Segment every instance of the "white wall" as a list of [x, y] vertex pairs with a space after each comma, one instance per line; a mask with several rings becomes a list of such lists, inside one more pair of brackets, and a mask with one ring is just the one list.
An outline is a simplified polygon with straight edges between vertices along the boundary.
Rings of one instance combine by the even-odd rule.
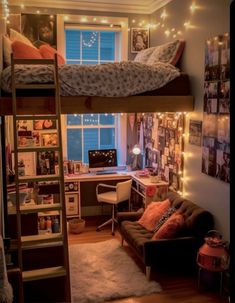
[[[197, 0], [195, 3], [199, 8], [192, 14], [189, 8], [193, 1], [185, 0], [175, 0], [164, 7], [168, 16], [165, 20], [163, 29], [161, 26], [155, 30], [151, 30], [150, 37], [151, 46], [157, 45], [174, 39], [172, 34], [167, 38], [164, 30], [175, 28], [176, 33], [178, 29], [182, 31], [182, 36], [176, 36], [185, 39], [186, 45], [181, 63], [181, 69], [190, 75], [192, 95], [195, 97], [195, 111], [188, 116], [187, 121], [186, 130], [188, 130], [188, 119], [203, 120], [203, 100], [205, 43], [207, 39], [224, 33], [229, 32], [229, 16], [230, 10], [229, 6], [231, 1], [227, 0]], [[211, 212], [214, 216], [215, 220], [215, 228], [221, 232], [225, 240], [229, 240], [230, 236], [230, 185], [226, 183], [201, 173], [201, 168], [202, 148], [188, 144], [186, 139], [186, 144], [185, 149], [189, 156], [185, 161], [185, 170], [186, 174], [189, 178], [185, 185], [187, 196], [185, 196]], [[151, 16], [152, 22], [162, 22], [160, 16], [163, 10], [163, 8], [156, 12]], [[190, 20], [192, 27], [186, 30], [183, 23]]]

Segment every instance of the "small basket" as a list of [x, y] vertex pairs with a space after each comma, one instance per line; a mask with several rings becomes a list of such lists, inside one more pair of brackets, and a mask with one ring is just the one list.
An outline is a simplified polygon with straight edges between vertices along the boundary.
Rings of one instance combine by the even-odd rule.
[[69, 232], [71, 233], [78, 234], [82, 232], [84, 230], [85, 226], [85, 220], [83, 219], [75, 218], [77, 219], [73, 219], [69, 220]]

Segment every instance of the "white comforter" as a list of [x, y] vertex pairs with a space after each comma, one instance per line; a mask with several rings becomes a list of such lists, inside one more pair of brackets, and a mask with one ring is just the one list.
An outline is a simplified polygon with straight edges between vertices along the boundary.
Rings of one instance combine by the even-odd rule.
[[[127, 62], [113, 63], [109, 63], [98, 65], [63, 65], [59, 66], [60, 95], [65, 96], [74, 96], [79, 95], [117, 97], [122, 97], [139, 94], [148, 91], [158, 89], [180, 75], [179, 70], [170, 64], [162, 63], [158, 63], [150, 66], [138, 62], [128, 61]], [[51, 66], [41, 65], [17, 65], [15, 73], [16, 82], [21, 83], [47, 83], [53, 81], [53, 72]], [[2, 73], [1, 86], [4, 91], [11, 92], [11, 68], [7, 67]]]

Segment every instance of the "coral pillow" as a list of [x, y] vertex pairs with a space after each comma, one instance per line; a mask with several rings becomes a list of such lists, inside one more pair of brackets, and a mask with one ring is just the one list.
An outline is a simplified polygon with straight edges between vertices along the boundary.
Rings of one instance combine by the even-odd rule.
[[184, 218], [182, 215], [182, 214], [177, 213], [173, 213], [170, 217], [154, 234], [152, 238], [152, 240], [163, 239], [170, 239], [174, 237], [184, 226]]
[[47, 44], [43, 45], [42, 44], [39, 48], [40, 54], [41, 54], [43, 58], [48, 59], [54, 59], [54, 55], [57, 54], [58, 56], [58, 64], [65, 64], [65, 60], [62, 55], [58, 54], [56, 50], [57, 49], [55, 49], [49, 45]]
[[165, 212], [170, 206], [170, 201], [167, 199], [161, 202], [152, 202], [148, 205], [140, 219], [137, 222], [149, 231], [153, 231], [156, 226], [156, 224], [160, 219]]
[[12, 43], [12, 51], [15, 59], [42, 59], [42, 57], [38, 49], [30, 46], [20, 41], [17, 41], [17, 40]]
[[185, 44], [185, 41], [181, 40], [175, 40], [175, 41], [164, 44], [157, 47], [156, 48], [148, 59], [146, 64], [152, 65], [158, 62], [167, 63], [169, 63], [173, 65], [177, 65], [176, 64], [180, 58], [183, 52]]

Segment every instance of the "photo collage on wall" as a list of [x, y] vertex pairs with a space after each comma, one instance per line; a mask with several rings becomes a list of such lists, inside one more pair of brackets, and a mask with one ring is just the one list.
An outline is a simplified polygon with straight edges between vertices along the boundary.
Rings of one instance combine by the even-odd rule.
[[148, 114], [144, 115], [143, 119], [144, 133], [144, 143], [146, 155], [145, 164], [147, 167], [151, 167], [157, 171], [158, 175], [161, 175], [163, 179], [167, 181], [174, 190], [181, 190], [181, 184], [179, 174], [179, 172], [183, 170], [183, 160], [182, 156], [183, 142], [182, 136], [184, 128], [184, 114], [170, 113], [161, 114], [157, 114]]
[[205, 56], [205, 71], [204, 94], [203, 134], [202, 151], [202, 172], [208, 175], [229, 183], [230, 181], [230, 39], [228, 34], [220, 35], [208, 40], [206, 43]]

